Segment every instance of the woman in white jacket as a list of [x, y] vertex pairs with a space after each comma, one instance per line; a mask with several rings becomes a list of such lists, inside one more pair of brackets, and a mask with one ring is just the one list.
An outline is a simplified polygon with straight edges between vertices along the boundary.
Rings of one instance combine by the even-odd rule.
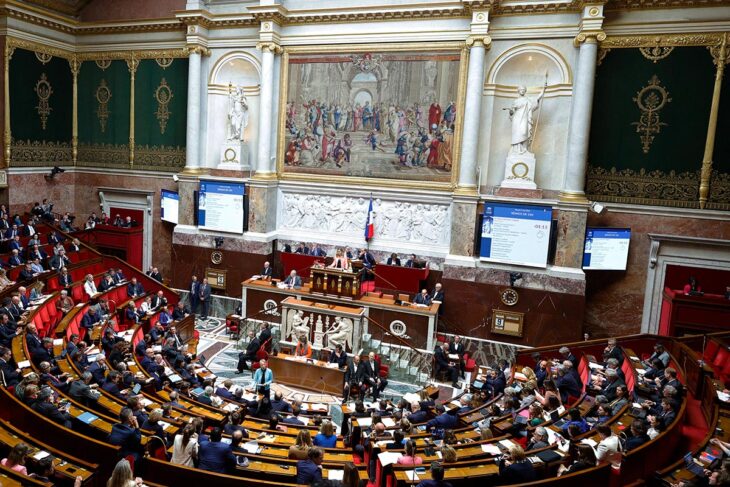
[[610, 426], [606, 424], [599, 424], [596, 429], [601, 439], [596, 447], [596, 456], [599, 463], [606, 461], [610, 462], [613, 468], [619, 469], [621, 465], [622, 455], [622, 450], [619, 437], [613, 434]]
[[171, 463], [190, 467], [194, 467], [194, 461], [198, 453], [198, 436], [195, 432], [195, 427], [191, 424], [187, 424], [184, 428], [182, 433], [176, 435], [173, 444], [173, 451], [171, 459]]

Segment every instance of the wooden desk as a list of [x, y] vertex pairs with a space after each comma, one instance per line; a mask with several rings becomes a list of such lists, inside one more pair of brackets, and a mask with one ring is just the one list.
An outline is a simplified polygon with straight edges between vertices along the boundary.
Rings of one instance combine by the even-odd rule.
[[[358, 299], [345, 300], [336, 296], [312, 294], [306, 287], [299, 289], [284, 289], [274, 286], [268, 281], [250, 279], [242, 283], [243, 316], [251, 316], [265, 309], [272, 309], [267, 313], [260, 313], [257, 319], [266, 320], [276, 327], [282, 323], [281, 306], [282, 301], [289, 297], [328, 305], [359, 306], [366, 308], [369, 319], [364, 322], [363, 333], [368, 333], [376, 340], [402, 346], [402, 342], [393, 335], [394, 331], [408, 336], [407, 343], [416, 348], [431, 351], [435, 344], [435, 335], [439, 304], [433, 304], [427, 307], [409, 305], [397, 305], [393, 299], [364, 296]], [[354, 349], [359, 348], [359, 343], [356, 339]], [[374, 324], [373, 321], [378, 323], [382, 328]], [[278, 307], [273, 309], [272, 303]]]
[[273, 381], [318, 392], [338, 395], [342, 393], [342, 389], [344, 382], [344, 371], [336, 368], [325, 367], [325, 362], [316, 361], [310, 362], [303, 361], [287, 355], [281, 354], [277, 356], [270, 356], [268, 363], [274, 375]]
[[324, 267], [310, 267], [311, 283], [311, 293], [324, 294], [338, 296], [344, 299], [356, 299], [360, 294], [360, 273]]

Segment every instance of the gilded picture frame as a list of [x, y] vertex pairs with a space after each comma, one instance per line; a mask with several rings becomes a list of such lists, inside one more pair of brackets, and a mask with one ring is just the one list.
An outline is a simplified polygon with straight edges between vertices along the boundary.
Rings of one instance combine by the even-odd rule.
[[[405, 43], [384, 47], [378, 44], [347, 45], [299, 46], [286, 47], [282, 56], [277, 145], [277, 177], [282, 180], [316, 182], [325, 182], [369, 186], [404, 187], [443, 190], [453, 190], [457, 184], [459, 173], [467, 72], [469, 51], [463, 42], [440, 42], [426, 45], [413, 43]], [[352, 63], [363, 63], [376, 62], [379, 57], [403, 55], [413, 52], [416, 57], [430, 56], [458, 56], [458, 74], [456, 78], [455, 94], [453, 102], [456, 112], [453, 122], [453, 133], [450, 171], [448, 176], [430, 179], [421, 175], [411, 178], [397, 178], [385, 176], [367, 176], [338, 173], [336, 169], [328, 173], [319, 173], [303, 171], [296, 172], [288, 169], [287, 147], [294, 136], [287, 121], [290, 116], [288, 102], [290, 90], [291, 61], [304, 56], [315, 56], [330, 55], [338, 59], [348, 56], [352, 58]], [[391, 152], [398, 142], [391, 140], [383, 144], [383, 149], [377, 149], [392, 158], [399, 157], [399, 163], [403, 155], [393, 156]], [[303, 103], [308, 100], [297, 99], [298, 109], [303, 109]], [[426, 112], [423, 118], [429, 123], [429, 106], [426, 106]], [[329, 165], [334, 166], [334, 156], [330, 156]], [[438, 132], [434, 129], [433, 136], [427, 137], [435, 139]], [[420, 163], [425, 165], [426, 157]], [[447, 124], [446, 116], [443, 124]]]

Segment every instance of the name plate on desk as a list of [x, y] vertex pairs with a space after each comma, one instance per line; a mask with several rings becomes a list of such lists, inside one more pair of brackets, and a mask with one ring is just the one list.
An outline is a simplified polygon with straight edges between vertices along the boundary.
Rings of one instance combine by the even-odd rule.
[[493, 333], [521, 337], [523, 336], [523, 329], [524, 313], [501, 310], [493, 310], [491, 332]]

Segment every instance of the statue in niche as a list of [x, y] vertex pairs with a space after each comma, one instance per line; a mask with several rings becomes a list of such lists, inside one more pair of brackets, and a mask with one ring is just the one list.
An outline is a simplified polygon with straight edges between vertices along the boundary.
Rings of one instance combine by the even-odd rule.
[[228, 134], [227, 139], [230, 141], [243, 141], [244, 137], [244, 131], [248, 124], [248, 107], [247, 100], [242, 87], [234, 87], [229, 84]]
[[511, 154], [523, 154], [529, 150], [531, 142], [534, 137], [534, 131], [533, 112], [537, 110], [544, 95], [547, 84], [547, 76], [546, 81], [539, 96], [534, 101], [526, 96], [527, 90], [525, 86], [519, 86], [517, 90], [518, 96], [514, 101], [511, 107], [504, 109], [509, 111], [509, 115], [511, 122]]

